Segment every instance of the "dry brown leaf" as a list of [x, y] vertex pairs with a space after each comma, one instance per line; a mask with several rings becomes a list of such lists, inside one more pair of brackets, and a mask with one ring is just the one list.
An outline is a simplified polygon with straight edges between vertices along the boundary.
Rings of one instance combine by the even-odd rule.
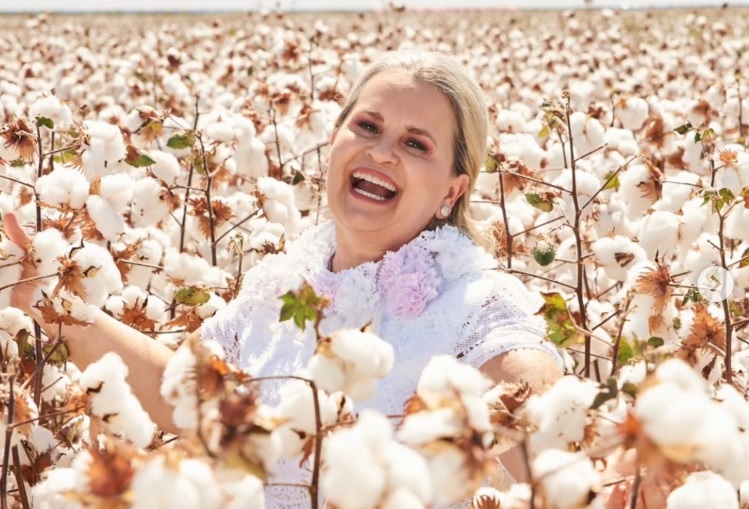
[[660, 262], [656, 262], [656, 269], [642, 272], [636, 281], [635, 292], [652, 296], [655, 300], [653, 314], [661, 314], [665, 309], [672, 295], [672, 287], [670, 286], [671, 278], [667, 264]]
[[721, 350], [724, 350], [726, 346], [726, 338], [725, 327], [723, 323], [712, 316], [709, 312], [707, 306], [703, 303], [699, 303], [694, 306], [694, 320], [689, 334], [683, 343], [685, 347], [692, 349], [704, 348], [711, 344]]
[[16, 118], [8, 124], [0, 128], [0, 138], [2, 138], [5, 147], [11, 147], [19, 153], [21, 159], [27, 162], [32, 162], [37, 155], [37, 139], [33, 129], [25, 118]]
[[91, 494], [104, 498], [117, 497], [124, 494], [129, 488], [135, 472], [131, 464], [131, 456], [125, 450], [116, 448], [100, 450], [96, 447], [89, 449], [92, 459], [89, 469], [89, 486]]

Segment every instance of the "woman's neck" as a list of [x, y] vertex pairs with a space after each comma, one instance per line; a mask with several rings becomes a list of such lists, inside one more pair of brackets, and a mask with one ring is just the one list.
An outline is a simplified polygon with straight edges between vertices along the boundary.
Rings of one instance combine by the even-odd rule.
[[332, 272], [337, 272], [349, 269], [368, 262], [375, 262], [381, 260], [388, 251], [394, 251], [398, 249], [407, 242], [385, 243], [381, 232], [369, 233], [362, 233], [358, 232], [352, 233], [343, 231], [336, 226], [336, 241], [337, 247], [332, 259]]

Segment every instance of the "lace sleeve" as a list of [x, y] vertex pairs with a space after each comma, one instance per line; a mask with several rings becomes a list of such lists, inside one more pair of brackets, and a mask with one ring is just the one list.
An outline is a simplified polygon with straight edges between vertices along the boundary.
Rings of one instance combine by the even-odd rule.
[[552, 343], [546, 338], [547, 328], [544, 319], [534, 315], [542, 303], [541, 297], [529, 291], [522, 282], [513, 276], [502, 272], [493, 272], [485, 274], [486, 281], [481, 281], [485, 287], [482, 306], [470, 320], [474, 323], [467, 330], [468, 334], [460, 346], [459, 359], [477, 368], [492, 358], [514, 349], [528, 348], [541, 350], [549, 353], [563, 368], [563, 360]]

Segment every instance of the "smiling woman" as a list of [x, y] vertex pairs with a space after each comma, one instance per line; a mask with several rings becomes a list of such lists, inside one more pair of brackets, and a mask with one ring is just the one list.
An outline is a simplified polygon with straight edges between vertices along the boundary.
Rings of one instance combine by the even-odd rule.
[[[330, 339], [339, 330], [366, 329], [385, 340], [364, 354], [369, 377], [346, 394], [358, 399], [358, 408], [372, 408], [386, 415], [402, 415], [405, 403], [415, 394], [420, 374], [435, 356], [471, 365], [484, 373], [485, 381], [526, 383], [537, 392], [560, 376], [562, 362], [554, 346], [546, 340], [546, 322], [536, 314], [543, 300], [514, 277], [498, 269], [496, 260], [479, 245], [481, 240], [469, 213], [469, 199], [486, 154], [487, 112], [479, 87], [455, 61], [441, 54], [400, 52], [383, 55], [358, 79], [335, 124], [330, 151], [327, 190], [332, 221], [308, 229], [282, 254], [267, 256], [245, 274], [240, 295], [204, 323], [199, 336], [220, 343], [228, 359], [256, 377], [298, 374], [307, 366], [328, 381], [335, 377], [330, 364], [308, 363], [318, 350], [317, 334]], [[72, 326], [63, 329], [73, 360], [82, 367], [111, 350], [118, 352], [130, 369], [134, 392], [157, 423], [166, 429], [176, 429], [171, 419], [174, 406], [154, 391], [172, 352], [98, 310], [88, 330]], [[309, 430], [292, 429], [285, 451], [289, 461], [279, 468], [267, 491], [268, 507], [309, 508], [309, 492], [297, 487], [310, 477], [293, 457]], [[330, 303], [316, 327], [301, 330], [288, 321], [281, 321], [283, 296], [307, 283]], [[447, 504], [469, 495], [470, 484], [454, 477], [447, 492], [434, 480], [437, 503]], [[27, 286], [14, 287], [13, 303], [44, 324], [42, 316], [31, 305]], [[288, 391], [279, 382], [263, 384], [264, 400], [276, 406]], [[5, 215], [6, 230], [16, 245], [29, 245], [12, 214]], [[508, 455], [506, 466], [520, 477], [519, 463]], [[437, 478], [453, 471], [452, 467], [436, 471]], [[99, 341], [86, 341], [94, 333]]]

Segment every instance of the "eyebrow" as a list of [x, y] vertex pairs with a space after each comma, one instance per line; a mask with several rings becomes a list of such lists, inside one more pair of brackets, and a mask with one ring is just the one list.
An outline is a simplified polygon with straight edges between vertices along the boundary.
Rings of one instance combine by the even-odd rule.
[[[405, 129], [410, 133], [424, 136], [430, 139], [432, 143], [436, 146], [438, 146], [438, 144], [433, 136], [427, 131], [423, 129], [413, 126], [409, 126]], [[366, 110], [365, 113], [379, 121], [384, 123], [384, 117], [378, 111]]]

